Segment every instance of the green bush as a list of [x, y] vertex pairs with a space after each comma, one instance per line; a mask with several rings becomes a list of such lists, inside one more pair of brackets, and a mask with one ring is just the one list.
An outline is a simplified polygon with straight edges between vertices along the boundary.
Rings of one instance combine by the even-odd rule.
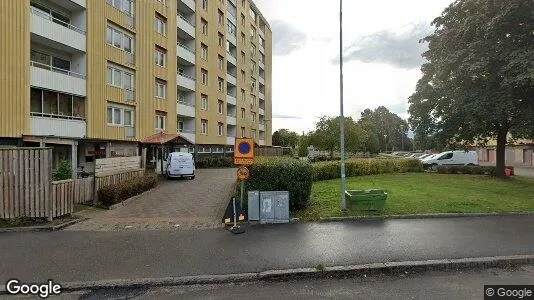
[[289, 191], [290, 203], [290, 210], [293, 211], [304, 209], [308, 206], [312, 185], [312, 169], [311, 164], [305, 161], [297, 159], [285, 157], [257, 157], [255, 163], [249, 167], [250, 173], [250, 177], [245, 184], [245, 197], [247, 193], [246, 191]]
[[71, 179], [72, 177], [72, 169], [70, 163], [66, 160], [61, 160], [57, 168], [54, 170], [53, 175], [53, 180], [56, 181]]
[[233, 157], [217, 156], [207, 156], [205, 157], [198, 157], [195, 161], [195, 167], [200, 169], [205, 168], [225, 168], [234, 167], [233, 161]]
[[[350, 159], [346, 161], [345, 173], [347, 177], [349, 177], [387, 173], [422, 172], [422, 166], [418, 159], [378, 159], [372, 158], [364, 159]], [[313, 180], [316, 181], [335, 179], [340, 178], [341, 168], [340, 162], [321, 162], [312, 164], [313, 172]]]
[[496, 176], [496, 167], [492, 166], [461, 166], [463, 165], [454, 166], [438, 166], [437, 172], [441, 174], [462, 174], [479, 175], [483, 175]]
[[146, 175], [134, 178], [130, 180], [116, 184], [111, 185], [103, 187], [98, 190], [98, 194], [99, 200], [103, 205], [109, 206], [123, 201], [127, 199], [140, 194], [153, 188], [157, 185], [157, 174], [146, 174]]

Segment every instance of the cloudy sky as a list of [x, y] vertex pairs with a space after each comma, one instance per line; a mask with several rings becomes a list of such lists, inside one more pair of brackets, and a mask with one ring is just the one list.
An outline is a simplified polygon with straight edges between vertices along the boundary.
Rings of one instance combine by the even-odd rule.
[[[432, 31], [430, 24], [453, 0], [365, 0], [345, 0], [343, 4], [344, 91], [345, 115], [358, 118], [362, 110], [383, 105], [402, 117], [407, 119], [407, 98], [415, 90], [415, 85], [421, 74], [419, 69], [422, 63], [421, 53], [425, 50], [426, 46], [417, 42]], [[339, 115], [339, 2], [330, 0], [254, 0], [270, 24], [273, 32], [273, 129], [287, 128], [299, 132], [311, 130], [320, 115]]]

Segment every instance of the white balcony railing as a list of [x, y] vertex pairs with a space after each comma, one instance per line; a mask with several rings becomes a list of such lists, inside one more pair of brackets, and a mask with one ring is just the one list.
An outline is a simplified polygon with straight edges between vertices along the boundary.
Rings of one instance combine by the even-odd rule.
[[196, 86], [196, 82], [195, 78], [186, 74], [178, 74], [177, 83], [177, 85], [186, 89], [190, 91], [195, 91], [196, 89], [195, 84]]
[[196, 135], [194, 130], [181, 130], [183, 131], [179, 131], [179, 134], [188, 140], [194, 143], [196, 142]]
[[197, 10], [196, 9], [195, 0], [177, 0], [180, 1], [190, 8], [193, 12]]
[[236, 123], [236, 117], [228, 116], [226, 118], [226, 123], [229, 125], [236, 125], [237, 121]]
[[177, 46], [177, 55], [184, 60], [192, 64], [195, 64], [195, 51], [191, 49], [185, 45], [181, 43], [178, 43]]
[[237, 66], [237, 61], [235, 56], [231, 53], [227, 51], [227, 56], [226, 54], [227, 62], [235, 66]]
[[261, 140], [260, 138], [259, 143], [259, 145], [263, 146], [266, 145], [266, 141], [265, 140]]
[[235, 143], [235, 136], [228, 136], [226, 139], [226, 144], [229, 145], [234, 145]]
[[227, 82], [235, 86], [237, 85], [237, 81], [236, 77], [231, 74], [227, 73], [226, 76], [226, 78]]
[[264, 109], [260, 107], [258, 113], [259, 111], [259, 115], [265, 115], [265, 113]]
[[178, 14], [178, 23], [177, 21], [178, 28], [182, 29], [185, 32], [190, 36], [193, 38], [195, 38], [196, 34], [195, 29], [195, 24], [188, 20], [187, 17], [184, 16], [180, 14]]
[[41, 136], [55, 136], [60, 137], [83, 138], [86, 136], [86, 123], [85, 119], [73, 117], [52, 115], [40, 113], [32, 113], [30, 117], [30, 129], [32, 135]]
[[265, 94], [263, 92], [259, 91], [258, 94], [259, 94], [259, 98], [265, 100]]
[[31, 65], [30, 70], [31, 74], [30, 83], [33, 86], [51, 90], [83, 96], [86, 96], [86, 80], [84, 75], [70, 71], [57, 68], [36, 62], [30, 62]]
[[233, 105], [237, 105], [237, 100], [235, 96], [229, 94], [228, 93], [226, 98], [227, 102], [227, 103]]
[[40, 36], [52, 41], [65, 45], [83, 52], [86, 52], [86, 32], [82, 29], [55, 18], [46, 13], [35, 8], [31, 7], [30, 29], [33, 34]]
[[180, 103], [179, 101], [177, 108], [177, 115], [191, 117], [195, 117], [196, 115], [195, 106], [189, 103]]

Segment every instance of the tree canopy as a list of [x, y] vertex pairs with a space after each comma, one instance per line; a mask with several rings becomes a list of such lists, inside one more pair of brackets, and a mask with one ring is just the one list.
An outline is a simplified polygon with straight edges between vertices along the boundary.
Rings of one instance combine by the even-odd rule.
[[297, 144], [299, 139], [299, 135], [295, 132], [290, 131], [287, 129], [281, 129], [274, 132], [272, 138], [272, 142], [274, 146], [278, 146], [289, 147], [294, 148]]
[[409, 98], [409, 112], [411, 116], [409, 120], [417, 135], [430, 136], [453, 147], [469, 146], [480, 140], [497, 137], [497, 166], [499, 174], [503, 173], [506, 137], [509, 132], [518, 137], [533, 137], [534, 130], [534, 2], [530, 0], [457, 0], [432, 22], [436, 30], [422, 41], [428, 42], [429, 50], [423, 54], [427, 62], [421, 68], [423, 75], [417, 84], [415, 93]]

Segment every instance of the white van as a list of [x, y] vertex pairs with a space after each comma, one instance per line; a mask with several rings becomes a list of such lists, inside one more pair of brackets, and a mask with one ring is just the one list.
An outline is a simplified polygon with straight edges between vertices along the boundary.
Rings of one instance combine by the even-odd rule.
[[422, 160], [423, 164], [432, 166], [433, 169], [437, 168], [437, 166], [442, 165], [478, 165], [478, 155], [476, 151], [447, 151], [427, 158]]
[[169, 154], [169, 155], [166, 161], [166, 172], [167, 178], [187, 177], [191, 179], [195, 179], [195, 167], [193, 157], [191, 153], [179, 152], [173, 152]]

